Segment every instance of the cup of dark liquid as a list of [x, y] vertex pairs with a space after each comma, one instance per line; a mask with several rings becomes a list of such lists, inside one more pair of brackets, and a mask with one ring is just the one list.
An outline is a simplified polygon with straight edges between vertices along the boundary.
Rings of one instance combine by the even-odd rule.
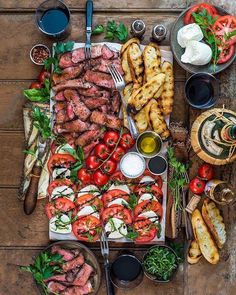
[[36, 22], [38, 27], [40, 31], [49, 37], [58, 40], [62, 40], [66, 38], [67, 38], [70, 33], [71, 28], [70, 23], [70, 13], [69, 9], [62, 1], [58, 0], [46, 0], [37, 8], [36, 13]]
[[110, 267], [110, 277], [112, 282], [115, 287], [123, 289], [129, 289], [137, 287], [142, 281], [143, 279], [143, 269], [142, 264], [139, 259], [132, 254], [132, 252], [126, 251], [122, 251], [118, 256], [112, 263]]
[[213, 107], [216, 103], [218, 99], [219, 93], [219, 82], [213, 75], [206, 73], [197, 73], [193, 75], [192, 75], [187, 81], [185, 85], [185, 93], [186, 99], [191, 106], [198, 109], [207, 109]]

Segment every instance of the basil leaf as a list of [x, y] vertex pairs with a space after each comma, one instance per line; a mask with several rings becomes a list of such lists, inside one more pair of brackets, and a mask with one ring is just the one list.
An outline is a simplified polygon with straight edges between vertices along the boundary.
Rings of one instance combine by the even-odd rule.
[[92, 31], [93, 36], [94, 35], [98, 35], [104, 32], [105, 30], [103, 25], [96, 25], [94, 29]]
[[43, 88], [41, 89], [27, 89], [23, 91], [24, 96], [28, 99], [33, 102], [48, 102], [50, 99], [50, 94]]

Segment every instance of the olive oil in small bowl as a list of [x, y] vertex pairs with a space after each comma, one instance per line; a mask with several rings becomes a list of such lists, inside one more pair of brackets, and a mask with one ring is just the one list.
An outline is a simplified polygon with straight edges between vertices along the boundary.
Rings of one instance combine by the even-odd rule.
[[159, 135], [156, 133], [152, 131], [146, 131], [142, 133], [141, 133], [137, 139], [136, 143], [136, 147], [137, 151], [145, 157], [147, 158], [151, 158], [155, 156], [160, 153], [162, 146], [162, 141]]

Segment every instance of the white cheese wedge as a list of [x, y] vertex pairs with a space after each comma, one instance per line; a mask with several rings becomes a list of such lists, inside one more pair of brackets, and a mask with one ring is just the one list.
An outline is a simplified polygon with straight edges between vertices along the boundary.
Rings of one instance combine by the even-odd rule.
[[195, 23], [190, 24], [184, 26], [178, 31], [177, 36], [177, 40], [179, 45], [183, 48], [185, 48], [186, 47], [188, 42], [193, 40], [197, 41], [201, 41], [203, 38], [203, 34], [201, 29], [200, 26]]
[[92, 195], [96, 196], [100, 195], [98, 187], [94, 185], [89, 185], [81, 189], [77, 195], [78, 195], [78, 197], [82, 196], [86, 194], [94, 194]]
[[72, 229], [72, 227], [70, 223], [70, 218], [66, 215], [64, 214], [59, 217], [60, 216], [55, 216], [51, 218], [49, 222], [50, 230], [53, 232], [60, 234], [67, 234], [71, 233]]
[[188, 42], [185, 52], [181, 57], [181, 61], [184, 63], [189, 63], [195, 65], [203, 65], [207, 64], [211, 61], [212, 55], [212, 51], [210, 46], [204, 43], [192, 40]]
[[122, 198], [118, 198], [114, 200], [110, 202], [109, 202], [107, 207], [109, 207], [113, 205], [128, 205], [128, 202]]
[[68, 154], [68, 152], [63, 149], [69, 149], [67, 148], [73, 149], [73, 147], [69, 144], [67, 143], [58, 147], [57, 148], [55, 152], [57, 154]]
[[125, 223], [121, 220], [117, 218], [111, 218], [105, 226], [105, 230], [108, 234], [108, 238], [114, 239], [118, 239], [124, 237], [126, 234], [127, 236], [127, 227]]
[[109, 190], [118, 189], [123, 191], [129, 194], [130, 194], [130, 190], [128, 186], [126, 185], [116, 185], [112, 184], [108, 190], [109, 192]]
[[142, 194], [138, 201], [138, 203], [140, 203], [147, 200], [156, 200], [157, 202], [157, 199], [152, 194], [148, 193], [143, 193], [145, 194]]
[[144, 217], [148, 218], [151, 222], [156, 223], [160, 222], [159, 221], [159, 219], [158, 215], [153, 211], [152, 210], [144, 212], [137, 216], [140, 217]]
[[53, 171], [52, 176], [53, 180], [54, 180], [58, 178], [70, 178], [70, 174], [71, 174], [70, 170], [66, 168], [55, 168]]
[[96, 210], [96, 209], [91, 206], [86, 206], [80, 210], [77, 214], [78, 218], [80, 216], [84, 216], [91, 215], [99, 219], [99, 214]]
[[156, 180], [155, 179], [149, 176], [144, 176], [140, 181], [140, 183], [148, 182], [152, 182]]
[[70, 199], [72, 201], [74, 201], [75, 197], [74, 191], [69, 187], [65, 185], [64, 185], [56, 187], [54, 190], [53, 190], [51, 195], [51, 199], [55, 199], [59, 197], [64, 197]]

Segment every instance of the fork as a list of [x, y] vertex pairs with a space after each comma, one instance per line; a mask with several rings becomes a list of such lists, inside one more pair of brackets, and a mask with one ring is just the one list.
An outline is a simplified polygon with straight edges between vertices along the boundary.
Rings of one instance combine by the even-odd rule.
[[110, 268], [108, 257], [109, 257], [109, 247], [107, 238], [105, 230], [103, 228], [100, 239], [101, 253], [104, 259], [104, 264], [106, 283], [107, 295], [113, 295], [115, 294], [113, 285], [111, 281], [109, 272]]
[[113, 79], [117, 90], [119, 91], [123, 105], [126, 111], [128, 124], [129, 125], [129, 129], [132, 137], [135, 139], [137, 138], [139, 134], [136, 127], [135, 123], [131, 115], [131, 113], [126, 101], [125, 100], [122, 94], [122, 92], [125, 87], [125, 82], [122, 76], [113, 65], [107, 67]]
[[92, 25], [93, 7], [93, 1], [91, 0], [87, 0], [86, 5], [86, 41], [84, 49], [85, 54], [85, 58], [88, 62], [90, 66], [91, 63], [91, 41]]

